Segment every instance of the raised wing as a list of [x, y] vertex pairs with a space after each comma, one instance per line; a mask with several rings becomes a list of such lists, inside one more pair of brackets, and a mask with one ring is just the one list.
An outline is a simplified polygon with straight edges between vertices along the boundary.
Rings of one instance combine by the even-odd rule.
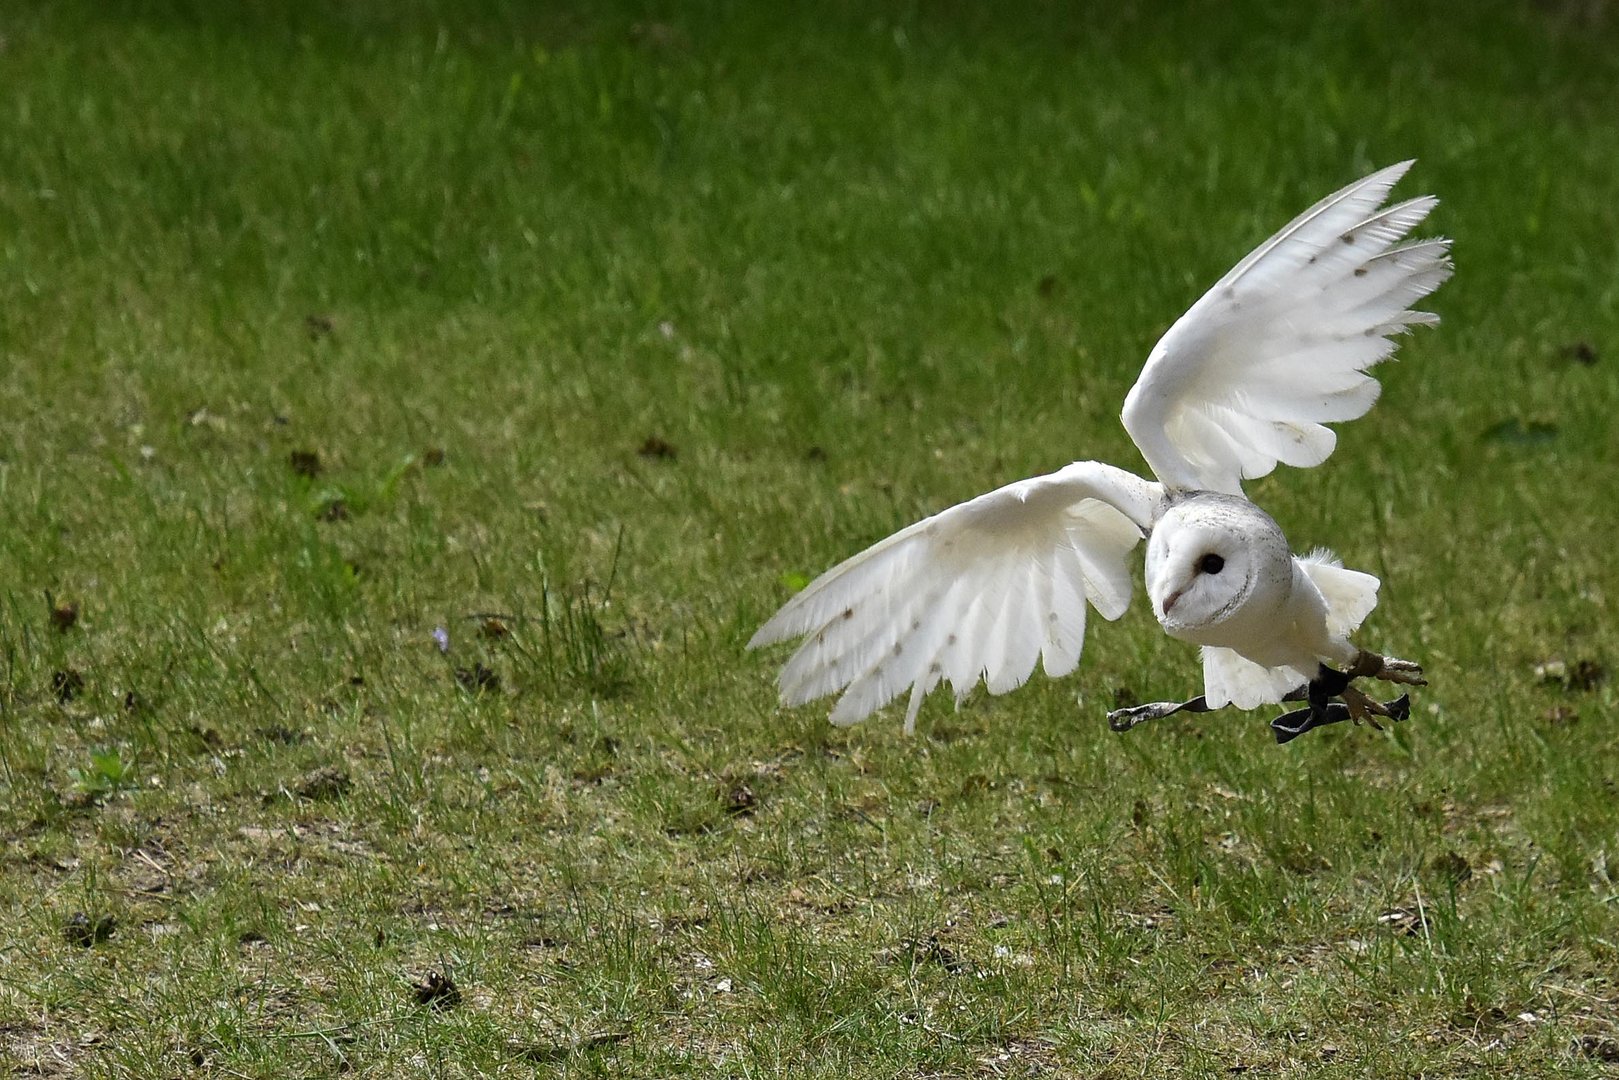
[[794, 706], [843, 689], [830, 718], [837, 724], [855, 724], [911, 688], [905, 726], [911, 732], [924, 695], [948, 679], [959, 701], [983, 678], [992, 694], [1007, 693], [1027, 680], [1040, 657], [1049, 676], [1065, 675], [1076, 667], [1082, 649], [1087, 602], [1109, 620], [1120, 617], [1128, 603], [1132, 583], [1125, 557], [1149, 529], [1163, 489], [1122, 470], [1095, 462], [1080, 462], [1048, 475], [1016, 482], [936, 514], [882, 541], [824, 573], [790, 601], [752, 637], [750, 648], [808, 635], [778, 677], [782, 703]]
[[1158, 341], [1123, 407], [1123, 423], [1157, 477], [1169, 487], [1241, 494], [1241, 481], [1267, 475], [1278, 462], [1300, 467], [1319, 465], [1335, 448], [1336, 435], [1322, 424], [1359, 418], [1374, 404], [1381, 387], [1366, 371], [1396, 351], [1394, 336], [1411, 326], [1438, 323], [1435, 315], [1410, 309], [1450, 277], [1449, 239], [1400, 243], [1438, 202], [1427, 195], [1382, 208], [1389, 191], [1412, 163], [1408, 161], [1381, 170], [1320, 201], [1248, 255], [1203, 296]]

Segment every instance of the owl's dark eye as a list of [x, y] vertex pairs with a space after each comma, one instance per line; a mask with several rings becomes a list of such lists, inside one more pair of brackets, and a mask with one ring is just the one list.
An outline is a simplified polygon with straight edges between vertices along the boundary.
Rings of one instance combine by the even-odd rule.
[[1210, 553], [1203, 556], [1197, 564], [1197, 569], [1204, 574], [1215, 575], [1219, 574], [1225, 565], [1225, 560], [1218, 554]]

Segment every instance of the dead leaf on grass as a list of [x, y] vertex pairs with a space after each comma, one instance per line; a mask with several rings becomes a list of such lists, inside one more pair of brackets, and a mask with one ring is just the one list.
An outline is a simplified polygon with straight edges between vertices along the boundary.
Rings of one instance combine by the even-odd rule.
[[53, 628], [59, 632], [65, 633], [76, 625], [78, 620], [80, 609], [77, 602], [69, 601], [59, 604], [52, 603], [50, 615], [50, 621]]
[[1594, 365], [1599, 359], [1598, 351], [1592, 343], [1583, 339], [1563, 345], [1559, 350], [1559, 354], [1562, 358], [1570, 360], [1586, 366]]
[[456, 668], [453, 675], [462, 688], [472, 694], [496, 693], [501, 689], [501, 681], [499, 675], [480, 661], [470, 669]]
[[70, 668], [56, 670], [52, 676], [52, 688], [58, 703], [67, 704], [79, 696], [85, 690], [85, 679], [80, 671]]
[[647, 436], [637, 451], [640, 457], [664, 460], [675, 460], [678, 455], [678, 450], [674, 445], [659, 435], [653, 434]]
[[1574, 1041], [1573, 1049], [1576, 1053], [1591, 1059], [1608, 1063], [1619, 1063], [1619, 1041], [1606, 1036], [1588, 1034], [1580, 1037]]
[[1379, 915], [1378, 922], [1383, 927], [1400, 932], [1408, 936], [1421, 936], [1428, 931], [1430, 924], [1424, 911], [1413, 908], [1392, 908]]
[[215, 728], [192, 724], [186, 729], [189, 734], [205, 747], [211, 750], [217, 750], [223, 747], [224, 743], [223, 739]]
[[727, 814], [734, 817], [751, 815], [756, 807], [758, 800], [756, 795], [751, 787], [745, 783], [739, 783], [729, 789], [724, 798], [724, 809]]
[[110, 915], [103, 915], [93, 920], [82, 910], [70, 916], [64, 923], [62, 932], [64, 939], [70, 944], [84, 948], [88, 948], [106, 941], [113, 935], [117, 927], [116, 919]]
[[925, 938], [917, 938], [905, 939], [900, 943], [902, 954], [915, 963], [925, 962], [938, 964], [951, 974], [962, 974], [971, 970], [971, 965], [959, 956], [956, 952], [941, 941], [938, 933], [931, 933]]
[[423, 979], [413, 986], [414, 996], [417, 1004], [440, 1011], [446, 1011], [460, 1004], [462, 993], [450, 977], [435, 971], [429, 971]]
[[288, 463], [291, 470], [294, 474], [311, 479], [318, 477], [323, 471], [322, 463], [318, 452], [305, 449], [298, 449], [290, 452], [288, 456]]
[[346, 770], [335, 766], [323, 766], [308, 773], [301, 778], [293, 790], [301, 798], [315, 800], [338, 798], [348, 793], [352, 788], [352, 778]]

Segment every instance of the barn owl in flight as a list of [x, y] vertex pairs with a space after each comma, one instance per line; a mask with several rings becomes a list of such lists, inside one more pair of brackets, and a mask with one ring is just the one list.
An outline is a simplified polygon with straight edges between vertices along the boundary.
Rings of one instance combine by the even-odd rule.
[[1204, 694], [1190, 701], [1153, 703], [1108, 714], [1116, 731], [1177, 712], [1304, 701], [1307, 706], [1272, 721], [1278, 742], [1342, 719], [1406, 718], [1409, 698], [1381, 703], [1352, 684], [1357, 677], [1424, 686], [1419, 665], [1361, 649], [1350, 638], [1376, 605], [1379, 579], [1342, 566], [1328, 551], [1296, 556], [1274, 519], [1244, 496], [1241, 481], [1265, 476], [1278, 464], [1319, 466], [1336, 447], [1330, 423], [1359, 418], [1376, 402], [1381, 386], [1367, 371], [1393, 354], [1402, 331], [1439, 320], [1412, 308], [1451, 276], [1449, 239], [1405, 240], [1438, 202], [1427, 195], [1384, 206], [1390, 190], [1412, 164], [1408, 161], [1377, 171], [1317, 203], [1245, 257], [1190, 308], [1157, 343], [1123, 405], [1122, 422], [1157, 481], [1091, 460], [1005, 486], [917, 522], [827, 571], [782, 607], [753, 637], [750, 647], [805, 637], [779, 676], [781, 701], [792, 706], [842, 691], [830, 718], [839, 725], [858, 722], [909, 690], [905, 727], [910, 732], [925, 694], [947, 680], [959, 701], [982, 680], [995, 695], [1021, 686], [1041, 659], [1048, 676], [1064, 676], [1079, 664], [1088, 605], [1111, 621], [1125, 612], [1132, 588], [1127, 555], [1145, 537], [1145, 583], [1153, 613], [1167, 635], [1202, 647]]

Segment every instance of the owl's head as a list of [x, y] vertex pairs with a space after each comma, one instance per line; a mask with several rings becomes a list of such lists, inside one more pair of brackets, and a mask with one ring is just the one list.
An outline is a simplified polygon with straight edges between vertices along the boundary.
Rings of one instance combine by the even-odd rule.
[[1167, 630], [1197, 630], [1219, 624], [1238, 612], [1266, 574], [1274, 574], [1278, 560], [1287, 561], [1287, 545], [1274, 521], [1246, 500], [1220, 495], [1201, 494], [1170, 508], [1154, 527], [1146, 557], [1146, 583], [1155, 616]]

